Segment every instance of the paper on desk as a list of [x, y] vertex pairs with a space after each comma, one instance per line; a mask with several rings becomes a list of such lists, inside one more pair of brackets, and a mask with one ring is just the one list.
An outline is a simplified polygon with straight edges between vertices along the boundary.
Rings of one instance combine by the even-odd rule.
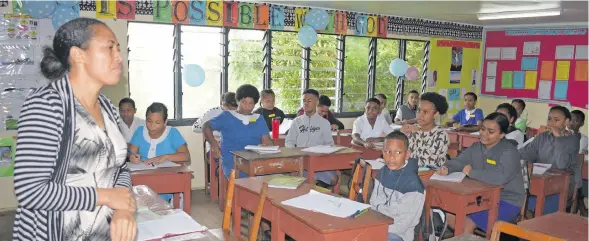
[[127, 166], [130, 170], [131, 171], [150, 170], [159, 168], [172, 167], [176, 167], [181, 165], [170, 161], [165, 161], [161, 163], [154, 166], [146, 164], [147, 163], [127, 163]]
[[549, 168], [550, 170], [551, 164], [535, 163], [533, 165], [533, 174], [541, 175], [545, 173]]
[[398, 124], [393, 123], [389, 126], [394, 130], [400, 130], [402, 127], [402, 125], [398, 125]]
[[317, 145], [319, 146], [315, 146], [302, 149], [301, 151], [308, 152], [324, 154], [331, 154], [345, 148], [346, 147], [338, 146], [333, 146]]
[[292, 119], [284, 119], [282, 123], [280, 124], [279, 129], [279, 134], [284, 135], [287, 133], [291, 126], [293, 121]]
[[381, 169], [385, 164], [383, 159], [381, 158], [379, 158], [375, 160], [365, 160], [366, 162], [370, 164], [373, 170], [377, 169]]
[[436, 180], [440, 181], [453, 182], [460, 183], [464, 179], [466, 175], [462, 172], [456, 172], [452, 173], [449, 173], [451, 174], [445, 176], [434, 173], [430, 178], [430, 180]]
[[480, 135], [480, 132], [471, 132], [473, 133], [469, 133], [472, 135]]
[[250, 150], [255, 151], [259, 150], [260, 151], [274, 151], [279, 150], [279, 146], [269, 146], [251, 145], [247, 145], [245, 148], [245, 150]]
[[373, 142], [375, 143], [371, 143], [375, 146], [375, 149], [383, 149], [384, 147], [384, 142]]
[[328, 215], [342, 218], [346, 218], [359, 211], [369, 208], [370, 205], [357, 202], [348, 199], [321, 193], [314, 190], [310, 190], [309, 193], [298, 197], [283, 201], [282, 204], [302, 209], [323, 213]]
[[[193, 233], [182, 235], [166, 238], [162, 239], [162, 241], [197, 241], [201, 239], [206, 237], [206, 235], [202, 233], [198, 232], [197, 233]], [[205, 240], [210, 240], [208, 239], [207, 239]]]
[[142, 222], [137, 222], [137, 241], [157, 239], [160, 239], [166, 236], [177, 234], [182, 234], [202, 231], [206, 229], [198, 223], [187, 214], [180, 209], [176, 209], [175, 213], [163, 216], [158, 219]]

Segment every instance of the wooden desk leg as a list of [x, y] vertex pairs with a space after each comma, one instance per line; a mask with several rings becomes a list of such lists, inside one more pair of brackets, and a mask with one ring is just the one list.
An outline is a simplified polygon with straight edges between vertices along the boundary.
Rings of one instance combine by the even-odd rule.
[[486, 237], [488, 239], [490, 239], [492, 232], [493, 226], [495, 222], [498, 218], [498, 206], [500, 198], [500, 190], [493, 191], [493, 195], [491, 199], [492, 204], [491, 208], [488, 212], [488, 221]]
[[185, 183], [184, 187], [185, 186], [183, 194], [183, 208], [186, 213], [190, 215], [191, 215], [191, 184], [190, 186], [191, 179], [191, 175], [188, 173], [184, 173], [182, 174], [186, 177], [184, 183]]
[[539, 194], [536, 197], [536, 207], [534, 211], [534, 217], [538, 217], [543, 215], [544, 214], [544, 210], [545, 194], [544, 190], [541, 190]]
[[[174, 208], [178, 208], [180, 207], [179, 203], [180, 205], [180, 193], [174, 193], [173, 196], [173, 204]], [[188, 213], [189, 215], [191, 214], [189, 213]]]
[[455, 236], [459, 236], [463, 234], [464, 232], [464, 228], [466, 216], [466, 213], [463, 211], [465, 210], [459, 210], [455, 215], [456, 219], [455, 228]]
[[220, 185], [219, 192], [219, 207], [220, 211], [224, 212], [225, 201], [225, 197], [227, 188], [226, 186], [228, 181], [225, 176], [222, 167], [220, 167], [219, 170], [219, 187]]
[[[432, 201], [433, 189], [429, 188], [426, 188], [426, 193], [424, 206], [425, 218], [425, 224], [426, 230], [430, 232], [430, 233], [434, 231], [435, 230], [429, 230], [431, 229], [430, 218]], [[422, 236], [421, 234], [420, 237]]]
[[[239, 194], [242, 191], [237, 191], [237, 188], [235, 188], [234, 191], [232, 207], [233, 230], [233, 234], [238, 237], [241, 237], [241, 215], [242, 217], [241, 210], [241, 206], [239, 206], [237, 201]], [[225, 204], [221, 204], [222, 207]], [[228, 210], [226, 211], [230, 211], [232, 210]]]
[[313, 164], [313, 161], [309, 160], [309, 170], [307, 170], [307, 179], [309, 184], [314, 185], [315, 185], [315, 177], [314, 179], [315, 168]]
[[565, 175], [564, 180], [564, 187], [559, 194], [559, 202], [558, 211], [561, 212], [565, 212], [567, 199], [568, 199], [568, 192], [570, 179], [570, 175]]
[[340, 170], [336, 171], [337, 178], [337, 182], [334, 188], [334, 193], [339, 195], [340, 191], [341, 176], [341, 172], [339, 171]]
[[211, 201], [217, 201], [218, 199], [219, 192], [218, 185], [219, 178], [218, 178], [216, 173], [217, 167], [218, 166], [214, 159], [213, 158], [210, 162], [210, 168], [209, 172], [210, 180], [210, 188], [209, 192], [211, 197]]
[[279, 220], [280, 215], [279, 214], [280, 210], [278, 207], [274, 206], [270, 209], [272, 209], [272, 213], [271, 232], [271, 241], [285, 241], [285, 233], [281, 230], [281, 226], [280, 219]]

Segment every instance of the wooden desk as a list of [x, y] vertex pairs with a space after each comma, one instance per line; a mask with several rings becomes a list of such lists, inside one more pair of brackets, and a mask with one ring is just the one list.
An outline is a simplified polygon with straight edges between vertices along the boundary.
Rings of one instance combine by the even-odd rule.
[[[388, 233], [388, 226], [392, 223], [391, 219], [379, 213], [372, 210], [356, 219], [344, 219], [283, 205], [281, 205], [281, 202], [308, 193], [315, 186], [304, 182], [300, 187], [294, 190], [289, 189], [271, 188], [268, 189], [266, 200], [262, 217], [272, 223], [272, 241], [284, 241], [285, 233], [297, 240], [336, 240], [340, 241], [351, 240], [376, 240], [386, 240]], [[259, 191], [263, 182], [271, 179], [271, 177], [258, 177], [252, 178], [237, 179], [235, 183], [233, 213], [233, 229], [234, 233], [239, 233], [241, 225], [241, 208], [251, 211], [255, 210], [259, 196]]]
[[250, 177], [262, 175], [292, 172], [299, 172], [302, 176], [303, 160], [307, 153], [300, 151], [300, 148], [280, 148], [281, 152], [273, 154], [260, 154], [253, 151], [233, 151], [235, 167], [236, 170], [244, 172]]
[[568, 197], [569, 181], [570, 174], [568, 172], [556, 169], [552, 169], [541, 175], [531, 174], [530, 191], [530, 195], [536, 196], [536, 206], [534, 211], [535, 217], [543, 216], [545, 197], [551, 195], [555, 194], [559, 194], [559, 198], [558, 211], [563, 212], [565, 211], [567, 198]]
[[191, 211], [191, 175], [193, 171], [185, 165], [178, 167], [160, 168], [152, 170], [135, 171], [131, 172], [132, 186], [141, 185], [145, 185], [152, 189], [155, 193], [162, 194], [173, 193], [174, 207], [179, 207], [180, 196], [179, 193], [183, 193], [183, 210], [190, 215]]
[[582, 168], [582, 177], [584, 180], [588, 180], [589, 164], [587, 160], [584, 160]]
[[450, 143], [455, 143], [455, 142], [459, 144], [458, 149], [459, 147], [459, 151], [463, 151], [465, 149], [469, 147], [473, 144], [479, 141], [480, 141], [480, 135], [474, 135], [468, 132], [447, 131], [449, 138]]
[[[327, 154], [307, 153], [308, 156], [304, 159], [303, 166], [304, 170], [308, 171], [307, 179], [307, 183], [315, 185], [314, 173], [320, 171], [328, 171], [350, 169], [350, 162], [358, 158], [362, 152], [351, 148], [346, 148], [331, 154]], [[339, 193], [340, 184], [339, 181], [334, 190], [335, 194]]]
[[362, 158], [366, 160], [374, 160], [382, 157], [382, 150], [378, 149], [369, 149], [359, 145], [352, 143], [350, 145], [351, 149], [352, 148], [362, 152], [361, 155]]
[[487, 238], [490, 238], [492, 228], [498, 216], [498, 205], [502, 186], [496, 186], [480, 182], [466, 177], [461, 183], [457, 183], [438, 181], [426, 179], [423, 182], [426, 188], [425, 211], [426, 226], [429, 227], [430, 213], [431, 207], [435, 206], [439, 207], [445, 211], [456, 214], [456, 218], [455, 235], [458, 236], [462, 234], [464, 229], [464, 222], [467, 214], [475, 213], [480, 211], [489, 210], [488, 215]]
[[588, 219], [580, 216], [562, 212], [553, 213], [520, 222], [518, 225], [528, 230], [541, 233], [571, 241], [584, 241], [588, 240]]

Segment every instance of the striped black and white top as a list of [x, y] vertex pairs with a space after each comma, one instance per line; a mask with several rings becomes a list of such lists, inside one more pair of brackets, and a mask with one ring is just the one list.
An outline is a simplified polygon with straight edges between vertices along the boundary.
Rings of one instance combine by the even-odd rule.
[[[95, 187], [66, 186], [67, 171], [70, 164], [71, 154], [74, 143], [76, 121], [75, 100], [68, 78], [64, 77], [36, 90], [28, 96], [22, 108], [18, 124], [18, 129], [14, 173], [14, 185], [18, 206], [15, 218], [13, 232], [13, 240], [42, 240], [61, 241], [64, 237], [64, 211], [83, 210], [94, 211], [97, 207], [97, 195]], [[123, 163], [114, 175], [115, 186], [130, 188], [131, 184], [130, 174], [123, 161]], [[104, 96], [100, 94], [99, 99], [102, 108], [107, 114], [109, 121], [119, 123], [119, 115], [112, 103]]]

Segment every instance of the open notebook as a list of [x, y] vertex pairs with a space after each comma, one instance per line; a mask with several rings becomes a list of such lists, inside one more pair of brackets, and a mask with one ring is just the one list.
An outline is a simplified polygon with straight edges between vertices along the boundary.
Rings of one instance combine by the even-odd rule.
[[138, 164], [128, 162], [127, 165], [127, 166], [130, 170], [131, 171], [150, 170], [159, 168], [172, 167], [176, 167], [181, 165], [170, 161], [164, 161], [163, 163], [155, 165], [149, 165], [145, 163], [136, 163]]
[[336, 152], [342, 149], [345, 149], [345, 147], [339, 146], [327, 146], [317, 145], [319, 146], [314, 146], [302, 149], [301, 151], [308, 152], [324, 154], [331, 154]]
[[358, 212], [369, 208], [370, 205], [353, 201], [346, 198], [321, 193], [314, 190], [310, 190], [309, 193], [298, 197], [283, 201], [282, 204], [285, 205], [307, 210], [317, 212], [323, 213], [328, 215], [342, 218], [346, 218]]
[[430, 180], [436, 180], [440, 181], [453, 182], [460, 183], [464, 179], [466, 175], [462, 172], [453, 172], [455, 173], [451, 173], [445, 176], [434, 173], [430, 178]]
[[279, 146], [266, 146], [252, 145], [248, 145], [243, 149], [256, 152], [260, 154], [267, 154], [280, 153], [280, 151]]
[[160, 239], [169, 236], [198, 232], [206, 230], [206, 227], [203, 227], [182, 210], [176, 209], [174, 213], [160, 216], [158, 218], [140, 222], [137, 223], [137, 241]]

